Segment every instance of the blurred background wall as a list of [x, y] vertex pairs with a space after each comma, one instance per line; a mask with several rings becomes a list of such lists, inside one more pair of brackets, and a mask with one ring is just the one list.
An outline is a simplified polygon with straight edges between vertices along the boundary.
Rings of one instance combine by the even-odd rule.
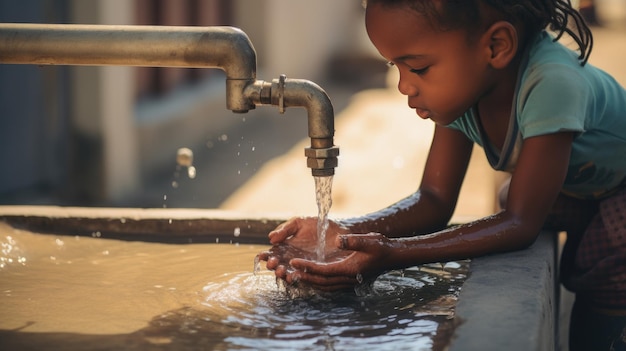
[[[219, 144], [234, 143], [244, 132], [232, 134], [232, 129], [248, 129], [248, 134], [263, 130], [263, 124], [282, 128], [277, 138], [287, 145], [306, 136], [306, 121], [300, 117], [284, 123], [267, 122], [267, 114], [278, 114], [277, 110], [251, 112], [245, 116], [235, 115], [225, 109], [224, 77], [221, 71], [209, 69], [7, 65], [0, 66], [0, 204], [36, 203], [69, 205], [158, 206], [164, 194], [148, 195], [160, 178], [168, 178], [164, 186], [176, 181], [175, 154], [178, 147], [191, 146], [219, 153]], [[305, 78], [322, 84], [364, 83], [359, 65], [368, 65], [373, 56], [362, 25], [363, 10], [359, 1], [249, 0], [24, 0], [20, 1], [0, 0], [0, 22], [172, 25], [210, 26], [229, 25], [240, 27], [248, 34], [257, 52], [257, 78], [269, 81], [284, 73], [290, 78]], [[207, 207], [218, 203], [242, 181], [214, 187], [223, 191], [205, 195], [210, 199], [188, 205]], [[215, 163], [237, 156], [232, 152], [214, 161], [202, 171], [219, 173], [221, 166]], [[266, 154], [257, 152], [257, 164], [282, 150], [274, 147]]]

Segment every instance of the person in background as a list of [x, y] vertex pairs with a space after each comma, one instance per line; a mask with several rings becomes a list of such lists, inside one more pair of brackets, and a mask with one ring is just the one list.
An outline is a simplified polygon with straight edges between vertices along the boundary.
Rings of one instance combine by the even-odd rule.
[[[273, 248], [258, 255], [276, 275], [288, 284], [326, 291], [352, 289], [364, 279], [371, 281], [386, 271], [432, 262], [443, 262], [524, 249], [533, 243], [542, 228], [567, 232], [568, 238], [562, 255], [561, 282], [576, 295], [570, 322], [570, 350], [623, 350], [626, 345], [626, 150], [626, 91], [611, 76], [587, 63], [592, 47], [592, 32], [568, 0], [531, 0], [509, 1], [483, 0], [367, 0], [365, 23], [370, 40], [386, 60], [399, 71], [398, 88], [418, 117], [435, 122], [434, 135], [420, 185], [416, 192], [385, 209], [359, 217], [331, 221], [327, 230], [326, 262], [315, 262], [317, 218], [293, 218], [268, 234]], [[502, 211], [470, 223], [448, 227], [475, 143], [481, 145], [493, 169], [509, 172], [512, 176], [502, 193]], [[574, 52], [557, 41], [564, 35], [573, 38], [578, 49]]]

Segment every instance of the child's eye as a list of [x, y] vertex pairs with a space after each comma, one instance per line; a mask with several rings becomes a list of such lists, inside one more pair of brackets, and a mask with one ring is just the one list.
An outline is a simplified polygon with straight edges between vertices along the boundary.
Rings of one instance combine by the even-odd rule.
[[422, 75], [426, 74], [430, 67], [431, 66], [429, 66], [419, 69], [410, 69], [410, 72], [414, 73], [418, 75]]

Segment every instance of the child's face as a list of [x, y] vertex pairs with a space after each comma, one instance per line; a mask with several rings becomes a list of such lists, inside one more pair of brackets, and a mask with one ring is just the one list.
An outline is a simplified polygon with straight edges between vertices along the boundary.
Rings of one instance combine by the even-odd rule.
[[408, 97], [408, 105], [415, 110], [421, 118], [430, 119], [439, 124], [447, 125], [459, 117], [477, 102], [488, 91], [490, 70], [485, 56], [489, 54], [487, 49], [481, 46], [481, 38], [469, 39], [468, 34], [462, 30], [440, 31], [432, 28], [427, 19], [411, 10], [403, 7], [384, 7], [380, 5], [369, 5], [366, 11], [366, 28], [371, 41], [383, 56], [398, 68], [400, 75], [398, 86], [399, 91]]

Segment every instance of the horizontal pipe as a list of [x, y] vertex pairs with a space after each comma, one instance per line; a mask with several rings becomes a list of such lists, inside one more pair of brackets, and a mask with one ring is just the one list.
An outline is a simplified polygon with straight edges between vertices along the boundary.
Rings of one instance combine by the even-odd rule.
[[245, 86], [256, 80], [256, 53], [247, 35], [238, 28], [221, 26], [209, 27], [169, 26], [90, 25], [0, 23], [0, 63], [17, 64], [62, 65], [92, 65], [96, 66], [111, 65], [160, 67], [217, 68], [226, 72], [227, 108], [235, 112], [245, 112], [256, 107], [242, 96]]
[[241, 79], [250, 80], [256, 78], [256, 53], [247, 35], [239, 29], [232, 27], [147, 26], [111, 25], [87, 25], [0, 23], [0, 63], [51, 65], [112, 65], [166, 67], [220, 68], [225, 71], [228, 79]]

